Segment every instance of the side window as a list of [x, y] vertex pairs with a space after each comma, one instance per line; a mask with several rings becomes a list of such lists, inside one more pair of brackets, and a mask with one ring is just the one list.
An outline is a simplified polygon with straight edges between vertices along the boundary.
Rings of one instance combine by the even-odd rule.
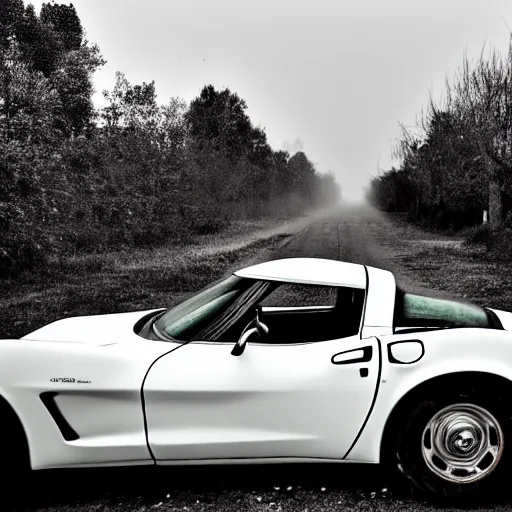
[[350, 288], [313, 285], [288, 284], [283, 283], [257, 304], [261, 307], [260, 319], [269, 329], [268, 334], [259, 342], [273, 344], [290, 344], [320, 342], [357, 335], [359, 331], [364, 301], [364, 290]]
[[260, 302], [260, 306], [265, 307], [289, 307], [287, 308], [314, 306], [334, 307], [336, 303], [338, 289], [334, 287], [314, 285], [292, 284], [287, 284], [282, 284], [262, 301]]

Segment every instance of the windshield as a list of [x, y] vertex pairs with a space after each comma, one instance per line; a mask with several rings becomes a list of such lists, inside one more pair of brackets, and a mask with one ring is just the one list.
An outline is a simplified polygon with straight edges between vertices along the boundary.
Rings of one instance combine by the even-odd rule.
[[155, 324], [156, 331], [165, 337], [183, 341], [189, 341], [223, 312], [246, 290], [255, 282], [241, 278], [233, 275], [212, 285], [185, 301], [170, 309], [161, 316]]
[[395, 327], [424, 326], [476, 327], [487, 328], [491, 327], [489, 317], [485, 309], [475, 305], [450, 300], [427, 297], [398, 291], [395, 312]]

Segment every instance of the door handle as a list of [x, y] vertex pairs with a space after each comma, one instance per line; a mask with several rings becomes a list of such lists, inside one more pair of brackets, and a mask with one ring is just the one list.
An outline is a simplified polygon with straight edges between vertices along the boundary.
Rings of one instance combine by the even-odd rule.
[[332, 364], [339, 365], [351, 364], [364, 363], [368, 362], [372, 359], [373, 349], [371, 345], [363, 347], [346, 351], [340, 352], [332, 356], [331, 360]]

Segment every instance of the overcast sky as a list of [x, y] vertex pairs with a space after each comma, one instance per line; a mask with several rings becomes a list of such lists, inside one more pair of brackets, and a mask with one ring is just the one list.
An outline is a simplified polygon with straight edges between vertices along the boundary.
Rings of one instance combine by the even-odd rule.
[[[398, 122], [411, 126], [428, 100], [430, 91], [440, 95], [446, 77], [451, 77], [461, 63], [465, 52], [471, 57], [477, 57], [485, 43], [506, 52], [512, 23], [512, 0], [143, 0], [73, 0], [90, 42], [97, 42], [107, 63], [96, 75], [96, 104], [102, 104], [101, 90], [113, 88], [115, 71], [124, 71], [131, 83], [155, 81], [159, 101], [164, 104], [171, 96], [179, 96], [188, 102], [198, 95], [203, 85], [211, 83], [218, 88], [229, 87], [247, 102], [249, 114], [254, 124], [265, 128], [269, 142], [276, 149], [283, 149], [283, 144], [299, 138], [304, 143], [304, 150], [320, 171], [334, 171], [346, 198], [357, 198], [371, 175], [376, 174], [378, 163], [383, 170], [393, 165], [390, 150], [399, 132]], [[39, 9], [43, 1], [31, 1]]]

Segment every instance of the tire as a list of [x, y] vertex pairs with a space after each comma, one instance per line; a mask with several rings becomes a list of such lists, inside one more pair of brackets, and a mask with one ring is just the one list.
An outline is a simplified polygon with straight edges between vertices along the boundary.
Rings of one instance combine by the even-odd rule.
[[434, 497], [463, 500], [468, 499], [474, 500], [494, 496], [507, 474], [509, 453], [505, 451], [505, 439], [509, 442], [511, 435], [510, 407], [504, 401], [502, 397], [496, 396], [489, 390], [479, 391], [468, 385], [441, 391], [437, 390], [429, 397], [425, 395], [414, 397], [396, 425], [393, 450], [396, 468], [418, 489]]

